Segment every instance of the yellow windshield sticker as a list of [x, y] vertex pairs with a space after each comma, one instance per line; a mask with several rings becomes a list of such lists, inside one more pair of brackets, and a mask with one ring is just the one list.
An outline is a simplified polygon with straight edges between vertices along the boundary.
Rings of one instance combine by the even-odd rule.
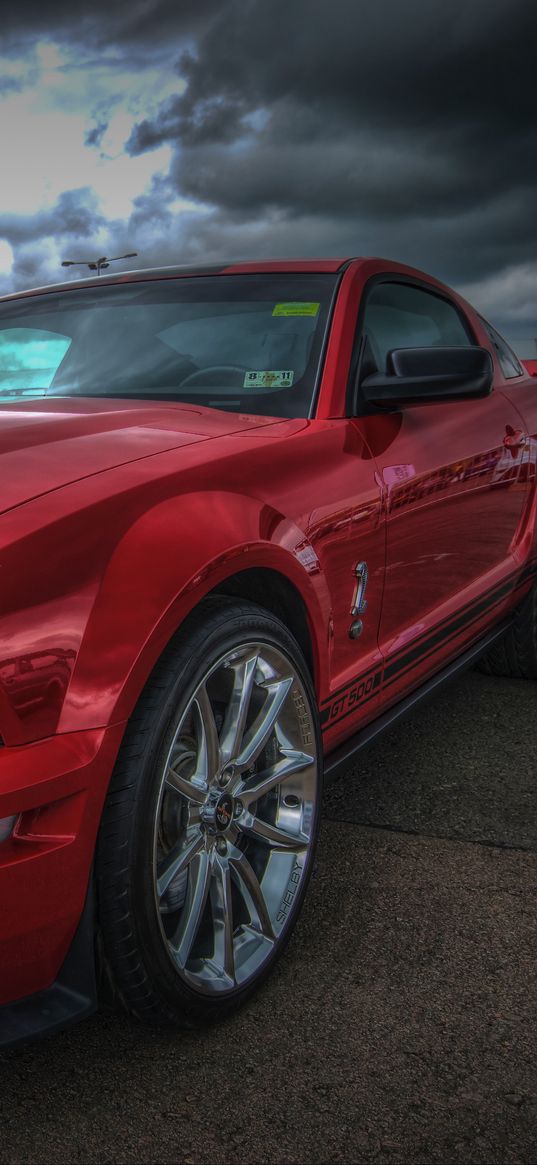
[[290, 370], [284, 371], [254, 371], [246, 373], [244, 380], [244, 388], [263, 389], [280, 388], [292, 386], [294, 378], [294, 371]]
[[279, 303], [275, 305], [272, 314], [274, 317], [305, 316], [314, 317], [318, 314], [320, 302], [289, 302], [287, 303]]

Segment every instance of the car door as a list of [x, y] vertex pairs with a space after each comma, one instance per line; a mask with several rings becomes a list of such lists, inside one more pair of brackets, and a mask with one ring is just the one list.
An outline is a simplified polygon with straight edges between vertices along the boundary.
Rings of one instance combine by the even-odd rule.
[[382, 672], [382, 654], [379, 649], [378, 637], [385, 569], [385, 538], [381, 491], [378, 483], [375, 463], [364, 437], [364, 424], [341, 418], [334, 422], [322, 422], [323, 456], [316, 456], [316, 465], [324, 470], [321, 480], [322, 496], [311, 511], [307, 528], [308, 539], [318, 558], [330, 590], [331, 606], [329, 622], [328, 654], [330, 675], [330, 693], [321, 702], [320, 716], [326, 748], [331, 748], [374, 716], [379, 703]]
[[[366, 436], [375, 458], [386, 518], [386, 574], [378, 643], [384, 655], [383, 701], [392, 702], [479, 636], [482, 630], [499, 618], [516, 570], [512, 554], [529, 487], [515, 474], [502, 473], [510, 442], [520, 432], [521, 416], [496, 385], [490, 396], [480, 399], [422, 404], [367, 418]], [[433, 346], [466, 346], [478, 343], [461, 307], [435, 288], [387, 274], [371, 281], [366, 290], [362, 314], [364, 364], [385, 374], [388, 353], [394, 349]]]

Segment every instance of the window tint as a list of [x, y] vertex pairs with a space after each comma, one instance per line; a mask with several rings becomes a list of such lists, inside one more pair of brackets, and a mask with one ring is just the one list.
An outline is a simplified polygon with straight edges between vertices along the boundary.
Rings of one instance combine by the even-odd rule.
[[64, 291], [7, 301], [0, 305], [0, 400], [39, 395], [96, 396], [169, 400], [251, 414], [294, 417], [309, 416], [317, 380], [330, 308], [338, 277], [324, 274], [262, 274], [182, 277]]
[[364, 320], [364, 329], [369, 342], [370, 356], [374, 361], [379, 372], [387, 372], [387, 355], [391, 350], [401, 348], [439, 346], [470, 346], [473, 342], [456, 308], [445, 299], [416, 287], [400, 283], [377, 283], [368, 296]]
[[500, 335], [486, 320], [482, 319], [483, 324], [488, 335], [492, 343], [505, 379], [509, 379], [523, 374], [524, 370], [515, 354], [504, 339]]

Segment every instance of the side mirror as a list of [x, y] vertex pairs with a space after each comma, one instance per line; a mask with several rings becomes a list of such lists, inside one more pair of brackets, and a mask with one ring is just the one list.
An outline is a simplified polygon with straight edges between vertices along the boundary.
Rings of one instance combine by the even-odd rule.
[[363, 378], [360, 384], [360, 392], [363, 400], [368, 404], [382, 408], [391, 407], [403, 407], [427, 403], [435, 403], [485, 397], [492, 391], [493, 379], [493, 361], [488, 349], [477, 346], [466, 347], [418, 348], [394, 349], [388, 353], [386, 374], [371, 373]]

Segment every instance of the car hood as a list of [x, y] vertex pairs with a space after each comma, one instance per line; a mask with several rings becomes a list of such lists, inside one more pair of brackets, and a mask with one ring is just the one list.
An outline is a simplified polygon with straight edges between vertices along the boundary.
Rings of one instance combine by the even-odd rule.
[[274, 418], [249, 416], [182, 404], [153, 404], [149, 402], [55, 398], [0, 405], [0, 513], [78, 480], [142, 458], [195, 443], [274, 424]]

